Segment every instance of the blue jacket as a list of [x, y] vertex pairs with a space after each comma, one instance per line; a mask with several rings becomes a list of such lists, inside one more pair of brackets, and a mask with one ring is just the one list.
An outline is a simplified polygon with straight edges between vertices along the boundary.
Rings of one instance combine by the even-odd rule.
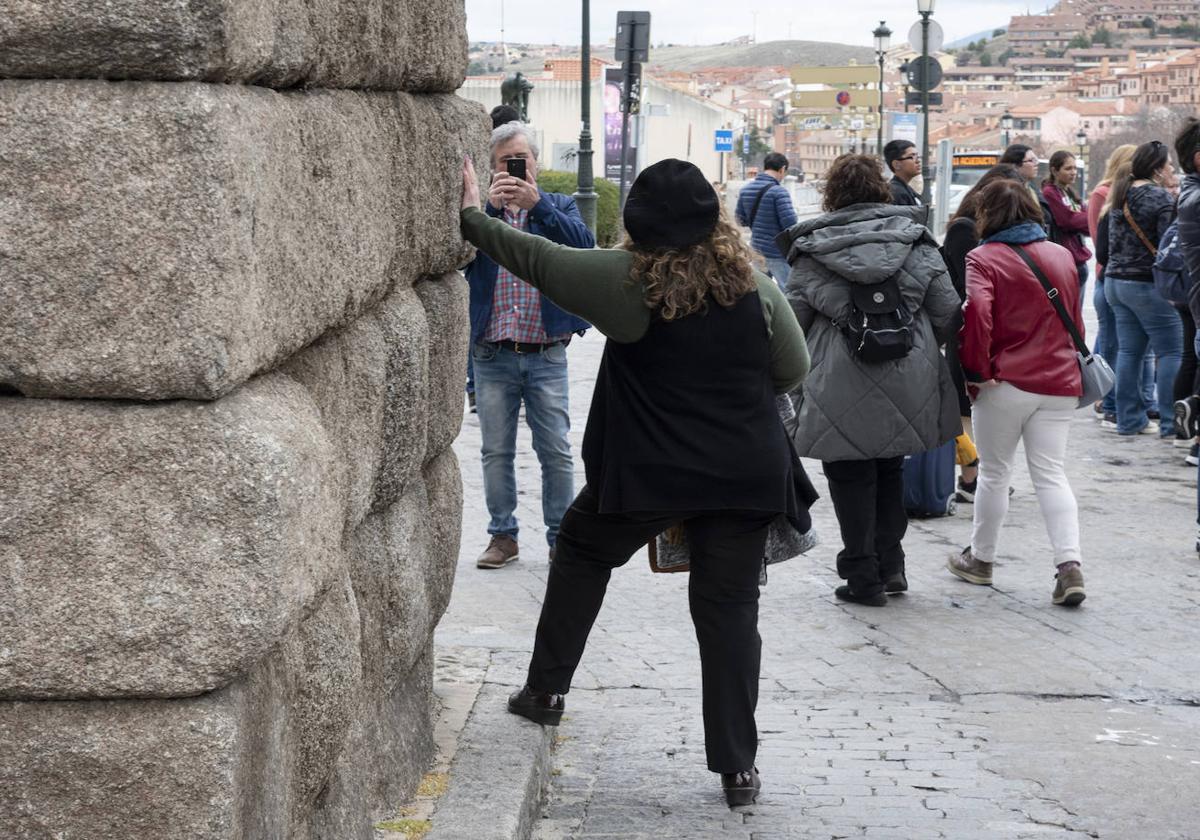
[[[529, 212], [529, 232], [563, 245], [581, 248], [593, 248], [595, 242], [572, 198], [566, 195], [544, 192], [539, 188], [540, 200]], [[498, 265], [481, 249], [465, 271], [469, 286], [470, 337], [472, 344], [482, 339], [490, 322]], [[590, 326], [588, 322], [561, 309], [542, 294], [541, 307], [543, 326], [548, 336], [585, 331]], [[489, 216], [501, 217], [503, 212], [486, 203], [485, 210]]]
[[790, 228], [797, 223], [797, 216], [792, 205], [789, 192], [770, 174], [761, 173], [755, 179], [744, 186], [739, 195], [736, 207], [736, 219], [742, 226], [750, 226], [750, 214], [759, 195], [763, 190], [767, 190], [753, 219], [751, 242], [753, 249], [768, 259], [783, 259], [784, 255], [775, 244], [775, 239], [781, 232]]

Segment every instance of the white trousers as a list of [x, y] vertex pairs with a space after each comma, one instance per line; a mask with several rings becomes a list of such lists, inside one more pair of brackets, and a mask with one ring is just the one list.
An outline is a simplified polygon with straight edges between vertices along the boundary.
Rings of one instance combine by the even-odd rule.
[[973, 424], [980, 461], [980, 471], [975, 499], [971, 547], [975, 557], [986, 562], [994, 562], [1000, 530], [1007, 513], [1012, 470], [1018, 443], [1023, 441], [1029, 470], [1053, 550], [1055, 564], [1081, 560], [1077, 502], [1066, 477], [1065, 464], [1068, 435], [1077, 402], [1075, 397], [1041, 395], [1024, 391], [1008, 383], [983, 389], [973, 406]]

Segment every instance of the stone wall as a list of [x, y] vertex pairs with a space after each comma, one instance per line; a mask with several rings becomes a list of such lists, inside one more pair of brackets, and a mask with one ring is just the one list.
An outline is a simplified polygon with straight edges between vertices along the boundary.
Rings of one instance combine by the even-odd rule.
[[461, 489], [452, 443], [461, 425], [466, 339], [466, 284], [456, 270], [470, 253], [457, 232], [458, 172], [463, 153], [485, 160], [488, 121], [482, 107], [453, 96], [466, 66], [463, 0], [52, 0], [8, 5], [0, 23], [0, 826], [4, 839], [131, 840], [171, 837], [260, 840], [368, 840], [374, 818], [413, 790], [431, 753], [431, 638], [449, 597], [458, 551]]

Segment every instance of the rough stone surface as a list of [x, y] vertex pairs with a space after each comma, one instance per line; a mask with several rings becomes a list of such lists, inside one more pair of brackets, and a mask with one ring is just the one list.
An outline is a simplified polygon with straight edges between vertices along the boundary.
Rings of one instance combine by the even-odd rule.
[[425, 648], [449, 600], [458, 548], [457, 519], [461, 506], [461, 488], [457, 459], [452, 451], [446, 451], [426, 468], [426, 481], [416, 482], [400, 500], [386, 510], [369, 516], [356, 531], [349, 547], [350, 567], [362, 623], [363, 659], [368, 681], [389, 693], [404, 679]]
[[343, 750], [309, 820], [307, 834], [298, 834], [294, 840], [373, 840], [373, 821], [389, 814], [398, 804], [411, 796], [426, 769], [433, 749], [432, 696], [432, 641], [427, 641], [421, 655], [402, 681], [388, 692], [377, 686], [369, 687], [362, 707], [353, 722]]
[[198, 694], [227, 684], [267, 655], [313, 604], [344, 563], [341, 546], [344, 507], [333, 466], [336, 455], [309, 394], [292, 379], [272, 373], [213, 403], [176, 401], [153, 404], [0, 398], [0, 605], [0, 698], [162, 697]]
[[428, 441], [426, 447], [426, 459], [435, 457], [449, 447], [461, 430], [463, 414], [466, 356], [469, 338], [468, 299], [469, 291], [464, 277], [457, 271], [438, 278], [425, 278], [414, 286], [424, 306], [429, 328], [430, 344], [429, 356]]
[[130, 838], [185, 837], [197, 840], [254, 840], [290, 837], [308, 825], [316, 798], [341, 753], [361, 691], [361, 667], [357, 654], [357, 614], [345, 578], [282, 647], [229, 687], [200, 697], [165, 700], [0, 702], [0, 814], [4, 814], [2, 836], [19, 840], [126, 840]]
[[457, 172], [464, 152], [485, 160], [486, 117], [479, 105], [452, 96], [348, 91], [278, 91], [226, 85], [0, 80], [0, 276], [6, 305], [0, 308], [0, 383], [30, 396], [151, 399], [213, 399], [282, 361], [329, 330], [364, 314], [392, 288], [462, 265], [468, 253], [458, 233], [459, 184], [431, 173]]
[[373, 490], [372, 509], [381, 510], [400, 498], [413, 478], [418, 476], [425, 457], [430, 395], [430, 330], [422, 302], [412, 288], [400, 290], [398, 305], [380, 308], [376, 319], [389, 351], [383, 367], [388, 387], [383, 406], [383, 445], [380, 454], [380, 465]]
[[168, 0], [8, 0], [0, 17], [0, 76], [40, 78], [95, 78], [246, 83], [271, 87], [375, 88], [427, 92], [449, 92], [461, 85], [468, 59], [463, 0], [194, 0], [185, 4]]

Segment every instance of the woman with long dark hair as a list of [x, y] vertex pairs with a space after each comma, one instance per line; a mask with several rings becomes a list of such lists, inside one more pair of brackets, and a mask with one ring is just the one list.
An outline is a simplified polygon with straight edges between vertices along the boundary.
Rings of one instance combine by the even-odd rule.
[[802, 532], [812, 527], [806, 510], [816, 496], [788, 442], [775, 399], [801, 384], [809, 369], [804, 335], [775, 281], [751, 268], [751, 253], [704, 175], [692, 164], [670, 158], [642, 170], [631, 189], [622, 215], [628, 238], [623, 250], [575, 250], [518, 231], [479, 211], [480, 193], [473, 166], [464, 162], [461, 225], [464, 237], [565, 309], [587, 319], [608, 337], [595, 387], [582, 447], [586, 483], [561, 522], [525, 686], [509, 697], [508, 710], [536, 722], [556, 726], [563, 715], [564, 701], [612, 573], [657, 534], [681, 522], [690, 550], [689, 603], [700, 649], [705, 746], [709, 769], [720, 774], [728, 805], [749, 805], [758, 794], [756, 707], [761, 650], [757, 626], [760, 571], [770, 523], [783, 514]]
[[[1119, 342], [1116, 371], [1117, 432], [1125, 436], [1156, 432], [1163, 438], [1173, 438], [1173, 387], [1180, 366], [1183, 329], [1178, 313], [1155, 289], [1152, 271], [1157, 245], [1175, 213], [1175, 199], [1162, 185], [1172, 176], [1168, 147], [1158, 140], [1139, 145], [1133, 157], [1130, 172], [1115, 181], [1107, 202], [1108, 230], [1104, 280], [1106, 299], [1113, 310]], [[1140, 382], [1143, 360], [1148, 345], [1156, 356], [1156, 407], [1148, 404], [1143, 395]], [[1152, 424], [1146, 410], [1157, 407], [1159, 425]]]
[[1083, 244], [1083, 237], [1089, 233], [1087, 205], [1076, 193], [1074, 187], [1077, 176], [1076, 157], [1068, 151], [1060, 150], [1053, 153], [1049, 162], [1049, 175], [1042, 183], [1041, 193], [1053, 218], [1054, 241], [1068, 250], [1075, 260], [1081, 290], [1085, 286], [1088, 274], [1087, 262], [1092, 256], [1091, 251]]

